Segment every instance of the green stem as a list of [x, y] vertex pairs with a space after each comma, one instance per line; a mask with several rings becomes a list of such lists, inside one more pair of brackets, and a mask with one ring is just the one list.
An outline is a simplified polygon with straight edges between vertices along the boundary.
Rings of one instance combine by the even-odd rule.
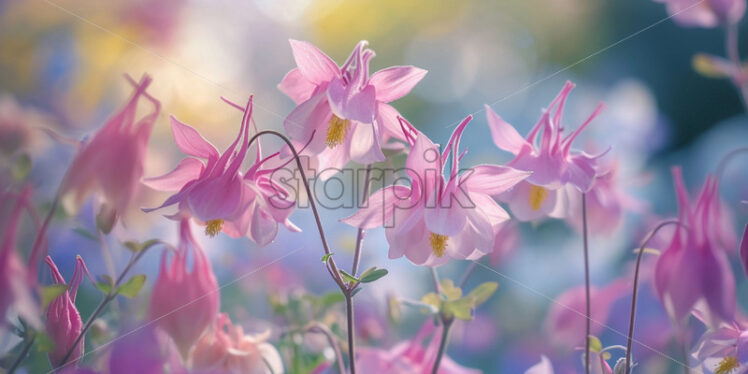
[[445, 353], [448, 344], [451, 327], [454, 320], [452, 319], [442, 318], [443, 327], [440, 342], [439, 349], [431, 373], [433, 374], [437, 374], [440, 366], [441, 361]]

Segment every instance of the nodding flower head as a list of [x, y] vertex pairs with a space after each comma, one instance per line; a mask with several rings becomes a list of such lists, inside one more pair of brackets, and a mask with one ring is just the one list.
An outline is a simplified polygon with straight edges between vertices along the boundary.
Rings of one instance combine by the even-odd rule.
[[[77, 345], [73, 345], [83, 329], [82, 319], [75, 305], [75, 300], [78, 288], [88, 271], [81, 257], [77, 255], [75, 270], [66, 291], [51, 301], [47, 309], [46, 332], [54, 343], [54, 349], [48, 353], [49, 359], [54, 368], [70, 362], [77, 363], [84, 351], [84, 341], [82, 337]], [[65, 281], [51, 257], [47, 256], [45, 260], [50, 269], [54, 284], [66, 285]], [[73, 351], [67, 360], [63, 362], [67, 353]]]
[[[193, 238], [188, 219], [184, 219], [179, 222], [180, 230], [180, 243], [170, 259], [170, 250], [165, 250], [162, 255], [158, 278], [153, 289], [149, 311], [150, 318], [173, 339], [182, 357], [186, 359], [193, 345], [213, 323], [218, 313], [220, 296], [217, 282], [209, 261], [203, 250]], [[187, 265], [191, 253], [192, 257], [192, 269]]]
[[308, 154], [317, 157], [320, 169], [341, 168], [351, 160], [364, 164], [368, 164], [385, 160], [381, 147], [391, 138], [402, 139], [397, 118], [400, 114], [388, 103], [406, 95], [425, 75], [427, 71], [411, 66], [396, 66], [380, 70], [369, 76], [369, 63], [376, 53], [367, 47], [367, 41], [359, 42], [345, 63], [340, 67], [324, 53], [308, 42], [290, 40], [291, 47], [297, 66], [287, 74], [279, 85], [279, 89], [293, 99], [297, 106], [284, 121], [286, 131], [294, 141], [304, 144], [309, 143]]
[[[68, 211], [76, 212], [91, 194], [96, 194], [102, 207], [102, 212], [107, 212], [112, 215], [114, 220], [126, 212], [132, 202], [140, 191], [141, 181], [143, 176], [146, 150], [151, 131], [160, 110], [160, 103], [145, 91], [151, 82], [151, 78], [145, 75], [138, 84], [127, 76], [127, 80], [135, 86], [135, 92], [124, 108], [111, 117], [105, 125], [93, 135], [91, 139], [80, 143], [79, 148], [63, 180], [61, 190], [62, 201]], [[151, 102], [153, 109], [150, 113], [140, 119], [136, 117], [137, 106], [142, 97]]]

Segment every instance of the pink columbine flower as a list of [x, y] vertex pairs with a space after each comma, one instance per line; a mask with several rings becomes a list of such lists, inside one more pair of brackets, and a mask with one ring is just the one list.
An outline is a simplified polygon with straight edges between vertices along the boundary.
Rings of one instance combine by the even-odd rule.
[[705, 374], [743, 374], [748, 372], [748, 329], [740, 322], [734, 321], [731, 323], [722, 323], [718, 328], [705, 332], [696, 344], [692, 354]]
[[554, 374], [554, 370], [551, 361], [544, 355], [543, 355], [540, 362], [527, 369], [524, 374]]
[[[82, 258], [78, 255], [73, 276], [66, 291], [55, 299], [49, 304], [47, 312], [46, 329], [47, 334], [54, 343], [54, 349], [48, 353], [49, 359], [54, 368], [66, 363], [76, 363], [82, 355], [84, 350], [84, 341], [82, 337], [73, 350], [73, 345], [83, 329], [83, 322], [74, 302], [79, 287], [87, 270]], [[45, 260], [50, 269], [54, 284], [66, 284], [65, 281], [51, 257], [47, 256]], [[72, 348], [73, 352], [66, 362], [62, 361]]]
[[281, 357], [277, 350], [267, 342], [270, 332], [268, 331], [260, 334], [252, 335], [245, 334], [241, 326], [233, 325], [227, 314], [219, 314], [214, 327], [198, 341], [191, 356], [192, 367], [198, 370], [212, 373], [233, 374], [260, 374], [283, 373], [283, 365]]
[[253, 105], [251, 97], [246, 107], [240, 131], [236, 139], [222, 155], [193, 128], [180, 122], [172, 116], [172, 129], [177, 146], [190, 157], [183, 159], [174, 170], [162, 176], [146, 179], [144, 183], [155, 189], [165, 191], [178, 191], [157, 208], [143, 210], [148, 212], [177, 203], [181, 213], [174, 216], [179, 219], [183, 216], [190, 216], [206, 225], [206, 234], [213, 236], [222, 231], [233, 237], [248, 236], [262, 247], [275, 238], [279, 222], [294, 232], [299, 230], [288, 218], [295, 205], [286, 191], [271, 180], [272, 170], [266, 167], [266, 162], [276, 156], [277, 153], [263, 158], [258, 145], [256, 161], [243, 176], [240, 169], [248, 151], [250, 134], [249, 133]]
[[360, 41], [346, 62], [340, 67], [324, 53], [308, 42], [289, 40], [297, 66], [284, 77], [278, 88], [292, 99], [298, 105], [284, 121], [284, 127], [292, 139], [302, 144], [311, 142], [308, 149], [309, 153], [320, 156], [320, 168], [342, 168], [350, 159], [363, 165], [385, 160], [381, 147], [390, 137], [403, 138], [397, 118], [399, 114], [389, 103], [406, 95], [425, 75], [427, 71], [411, 66], [396, 66], [380, 70], [369, 77], [369, 62], [376, 54], [366, 47], [368, 42]]
[[667, 10], [677, 23], [686, 27], [695, 27], [712, 28], [723, 24], [736, 23], [744, 16], [746, 9], [746, 0], [654, 0], [666, 4]]
[[686, 227], [680, 227], [675, 232], [669, 246], [658, 259], [655, 270], [655, 284], [658, 296], [671, 318], [680, 323], [698, 303], [705, 303], [709, 310], [710, 315], [707, 319], [710, 325], [714, 326], [720, 321], [732, 321], [736, 303], [735, 296], [735, 282], [724, 249], [720, 247], [716, 234], [712, 228], [719, 224], [720, 216], [717, 209], [719, 202], [717, 183], [711, 176], [707, 177], [704, 187], [694, 205], [690, 203], [688, 193], [684, 185], [680, 167], [673, 167], [672, 171], [679, 205], [679, 222]]
[[[512, 214], [521, 221], [530, 221], [546, 216], [563, 217], [566, 196], [562, 187], [570, 185], [583, 192], [589, 191], [593, 184], [597, 173], [597, 159], [603, 155], [592, 156], [585, 153], [572, 150], [571, 145], [584, 128], [602, 111], [603, 105], [599, 104], [590, 116], [572, 134], [564, 135], [561, 121], [565, 102], [574, 85], [567, 81], [560, 93], [543, 113], [540, 120], [524, 139], [512, 126], [497, 115], [490, 107], [486, 106], [488, 123], [494, 142], [498, 148], [512, 153], [516, 157], [506, 165], [516, 169], [533, 172], [529, 177], [499, 199], [508, 203]], [[539, 145], [534, 140], [542, 128]]]
[[[364, 347], [359, 349], [357, 353], [357, 368], [363, 374], [377, 374], [381, 373], [402, 374], [424, 374], [431, 373], [438, 351], [442, 326], [435, 326], [431, 321], [427, 321], [412, 340], [401, 342], [388, 350]], [[476, 374], [481, 372], [480, 370], [467, 368], [458, 364], [445, 355], [440, 362], [438, 374]], [[428, 344], [423, 344], [429, 338]]]
[[0, 230], [2, 240], [0, 247], [0, 332], [6, 323], [6, 313], [12, 309], [26, 322], [37, 329], [43, 325], [40, 316], [40, 308], [34, 296], [33, 288], [36, 283], [35, 274], [37, 264], [32, 257], [30, 264], [24, 264], [16, 249], [17, 243], [17, 233], [19, 229], [21, 214], [31, 192], [30, 189], [26, 189], [15, 199], [7, 193], [0, 195], [0, 208], [4, 211], [11, 209], [8, 217], [0, 220]]
[[[179, 224], [180, 228], [180, 241], [173, 258], [169, 259], [169, 251], [165, 251], [162, 255], [158, 279], [155, 283], [148, 312], [151, 319], [172, 338], [183, 358], [187, 358], [191, 348], [209, 327], [213, 325], [219, 309], [219, 299], [218, 284], [208, 259], [203, 250], [193, 237], [188, 219], [182, 219]], [[192, 271], [188, 267], [188, 256], [192, 253]]]
[[[81, 142], [78, 150], [63, 180], [60, 192], [63, 203], [68, 211], [74, 212], [78, 210], [88, 197], [94, 194], [100, 199], [96, 202], [101, 205], [101, 213], [106, 213], [108, 220], [113, 224], [119, 216], [125, 213], [139, 192], [143, 175], [146, 150], [151, 131], [160, 110], [160, 103], [145, 91], [152, 79], [146, 74], [138, 84], [126, 77], [135, 87], [135, 92], [124, 108], [113, 116], [91, 139]], [[136, 116], [137, 105], [142, 96], [152, 103], [154, 110], [138, 120]]]
[[152, 324], [145, 324], [122, 329], [122, 333], [116, 338], [110, 352], [107, 374], [158, 373], [186, 373], [177, 349], [169, 337], [162, 331]]
[[[442, 265], [450, 259], [476, 259], [494, 250], [494, 234], [496, 226], [509, 219], [507, 213], [489, 195], [503, 193], [527, 177], [531, 173], [494, 165], [479, 165], [463, 173], [459, 173], [459, 143], [462, 132], [473, 116], [467, 116], [454, 131], [443, 153], [430, 139], [403, 120], [404, 132], [411, 149], [406, 162], [406, 169], [411, 186], [393, 185], [379, 190], [371, 195], [366, 206], [361, 208], [353, 215], [343, 220], [350, 225], [367, 229], [384, 225], [387, 239], [389, 243], [389, 258], [398, 258], [404, 255], [412, 262], [418, 265], [435, 266]], [[443, 165], [452, 151], [450, 175], [444, 175]]]

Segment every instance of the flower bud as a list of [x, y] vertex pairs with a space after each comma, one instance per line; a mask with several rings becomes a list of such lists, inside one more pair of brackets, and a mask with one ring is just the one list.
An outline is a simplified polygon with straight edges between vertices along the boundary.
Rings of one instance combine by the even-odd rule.
[[[54, 343], [54, 349], [47, 354], [53, 367], [57, 367], [67, 363], [76, 363], [82, 355], [84, 350], [84, 337], [74, 346], [76, 340], [83, 330], [83, 323], [80, 315], [74, 303], [78, 287], [82, 281], [84, 274], [87, 270], [82, 259], [79, 255], [76, 260], [75, 271], [66, 291], [51, 301], [47, 310], [46, 331], [49, 337]], [[65, 281], [51, 257], [47, 256], [45, 260], [50, 269], [54, 284], [66, 284]], [[70, 356], [65, 359], [70, 351]]]

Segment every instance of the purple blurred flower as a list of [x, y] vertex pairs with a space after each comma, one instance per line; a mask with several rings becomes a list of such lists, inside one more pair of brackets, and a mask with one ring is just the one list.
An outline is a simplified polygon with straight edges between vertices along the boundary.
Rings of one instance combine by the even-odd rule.
[[666, 4], [667, 10], [677, 23], [686, 27], [698, 27], [709, 28], [728, 23], [737, 23], [744, 16], [746, 8], [746, 0], [654, 0]]
[[[154, 373], [171, 373], [182, 372], [183, 368], [176, 348], [171, 340], [153, 324], [147, 324], [143, 327], [124, 332], [116, 339], [109, 357], [109, 374]], [[165, 370], [166, 366], [171, 370]]]

